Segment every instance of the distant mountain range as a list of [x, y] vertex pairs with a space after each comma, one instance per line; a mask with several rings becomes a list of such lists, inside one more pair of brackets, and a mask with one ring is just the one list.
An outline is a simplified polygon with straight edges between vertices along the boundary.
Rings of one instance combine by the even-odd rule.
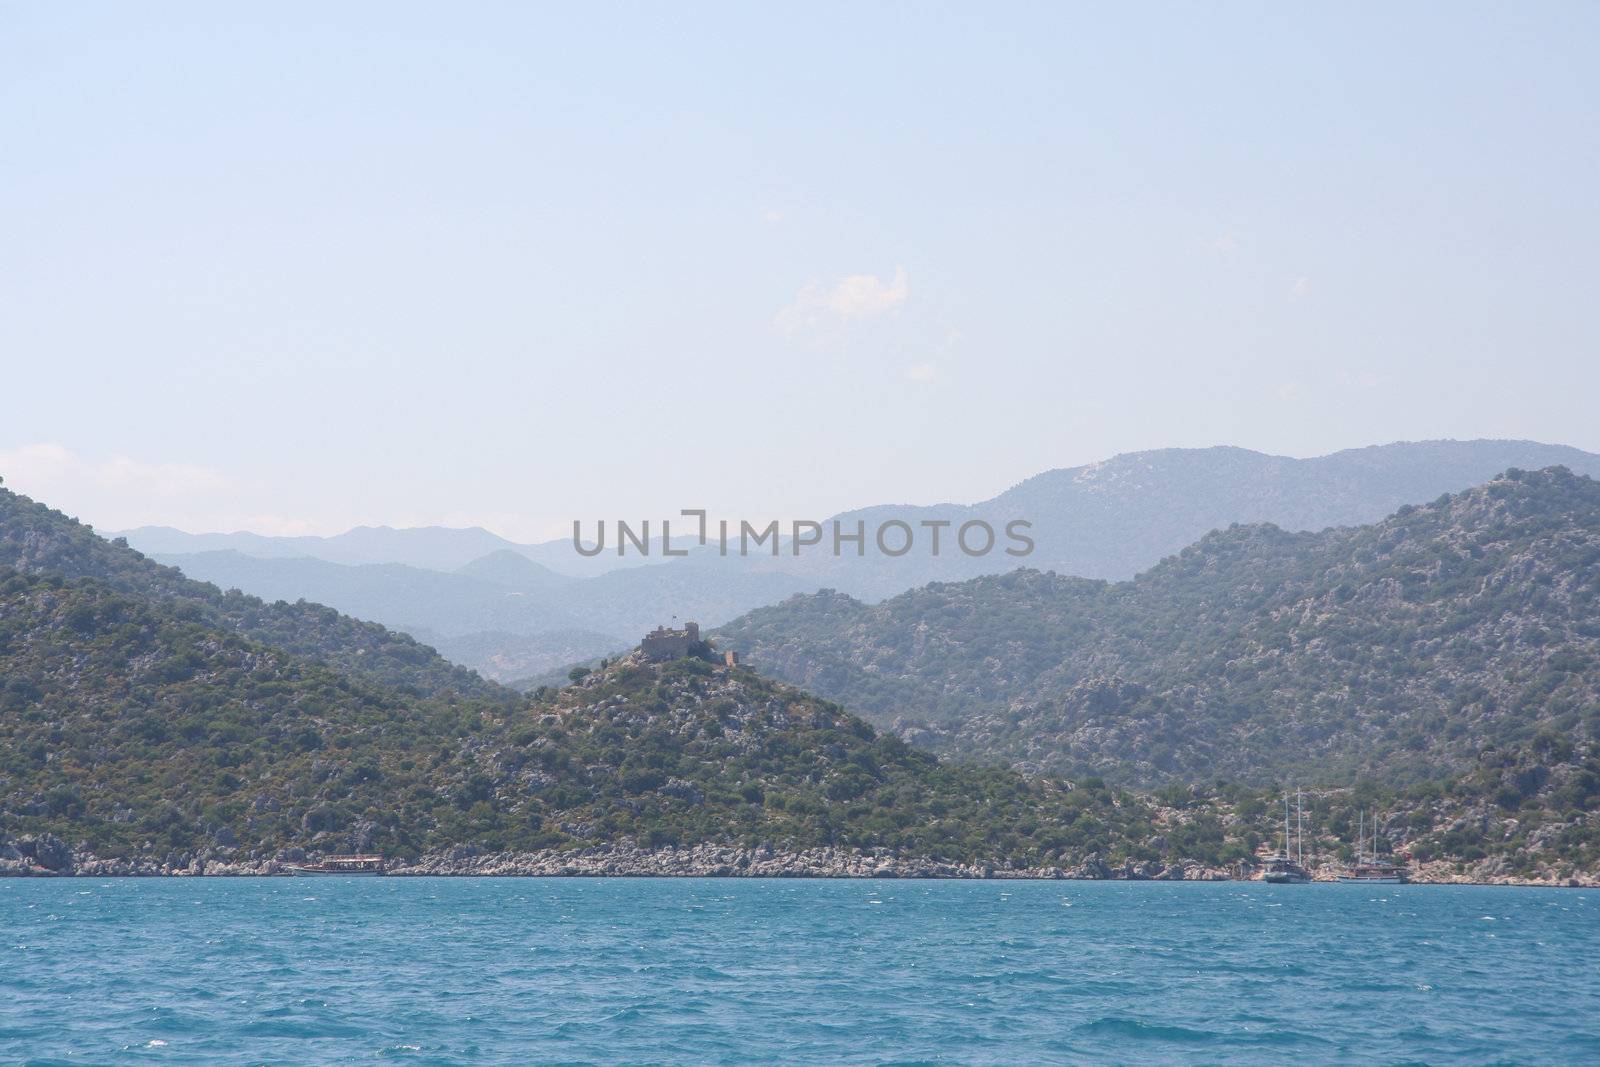
[[465, 668], [449, 662], [408, 635], [391, 631], [378, 623], [353, 619], [315, 602], [271, 603], [236, 591], [226, 592], [148, 559], [121, 540], [108, 541], [74, 519], [30, 499], [0, 488], [0, 567], [27, 576], [47, 576], [54, 580], [93, 579], [112, 591], [156, 605], [175, 618], [280, 649], [314, 664], [345, 671], [352, 677], [390, 686], [403, 695], [461, 694], [492, 699], [510, 699], [511, 694]]
[[[1594, 736], [1600, 498], [1595, 483], [1552, 470], [1512, 477], [1362, 530], [1305, 535], [1247, 526], [1215, 534], [1147, 576], [1122, 586], [1027, 572], [930, 587], [875, 608], [835, 595], [791, 600], [749, 626], [758, 661], [823, 654], [843, 633], [870, 663], [842, 662], [838, 680], [861, 686], [866, 702], [906, 693], [939, 715], [923, 729], [940, 744], [963, 738], [1036, 764], [1045, 750], [1125, 779], [1186, 768], [1209, 777], [1140, 795], [1088, 774], [1071, 781], [934, 758], [830, 702], [752, 671], [695, 658], [651, 665], [632, 655], [561, 691], [518, 695], [451, 665], [411, 639], [314, 603], [271, 603], [190, 580], [44, 506], [0, 489], [0, 874], [270, 873], [308, 853], [378, 850], [430, 872], [591, 870], [597, 873], [951, 873], [1016, 873], [1025, 867], [1083, 877], [1216, 877], [1247, 863], [1274, 834], [1279, 788], [1212, 782], [1209, 771], [1232, 767], [1261, 780], [1293, 750], [1327, 759], [1306, 769], [1319, 848], [1346, 856], [1359, 810], [1382, 807], [1381, 848], [1409, 849], [1431, 878], [1589, 879], [1600, 873], [1600, 748], [1578, 739]], [[1433, 774], [1400, 792], [1400, 773], [1348, 788], [1365, 752]], [[516, 563], [498, 559], [472, 573], [517, 576]], [[787, 615], [794, 646], [771, 625]], [[1079, 686], [1070, 672], [1110, 673]]]
[[[501, 850], [557, 852], [602, 845], [625, 857], [676, 846], [736, 846], [770, 860], [775, 851], [827, 850], [849, 862], [852, 849], [883, 849], [887, 857], [1021, 866], [1124, 854], [1148, 833], [1141, 809], [1103, 789], [1072, 794], [1058, 783], [1031, 783], [1013, 770], [949, 764], [877, 731], [839, 707], [752, 673], [693, 658], [653, 665], [633, 656], [558, 694], [523, 696], [485, 683], [406, 638], [313, 604], [271, 604], [192, 581], [38, 503], [0, 489], [0, 874], [198, 873], [211, 864], [256, 874], [312, 851], [382, 850], [394, 861], [429, 855], [436, 865]], [[1220, 854], [1221, 838], [1203, 842], [1202, 860]]]
[[395, 564], [436, 571], [453, 571], [493, 553], [523, 557], [555, 573], [576, 577], [592, 576], [635, 564], [635, 559], [608, 554], [586, 557], [574, 551], [569, 539], [532, 544], [517, 544], [481, 528], [362, 526], [334, 536], [268, 536], [248, 532], [191, 534], [170, 527], [148, 526], [107, 534], [122, 537], [147, 555], [173, 555], [229, 551], [260, 559], [310, 558], [346, 565]]
[[[1374, 446], [1303, 461], [1228, 447], [1162, 450], [1121, 455], [1101, 463], [1043, 473], [975, 505], [881, 506], [835, 516], [849, 530], [860, 520], [870, 530], [891, 517], [906, 522], [983, 520], [999, 531], [1014, 518], [1030, 521], [1036, 550], [1024, 559], [997, 552], [973, 558], [947, 546], [938, 558], [920, 551], [887, 558], [870, 541], [862, 557], [818, 552], [722, 557], [710, 549], [669, 561], [608, 552], [586, 561], [565, 541], [518, 546], [484, 530], [360, 528], [334, 538], [271, 538], [250, 534], [186, 534], [158, 527], [125, 532], [131, 545], [204, 581], [271, 599], [309, 599], [418, 635], [454, 659], [499, 680], [515, 680], [628, 646], [644, 630], [677, 617], [712, 626], [788, 596], [828, 588], [871, 602], [935, 581], [957, 581], [1025, 566], [1085, 578], [1126, 579], [1218, 528], [1234, 523], [1269, 522], [1293, 531], [1372, 523], [1405, 504], [1419, 504], [1488, 480], [1505, 469], [1564, 465], [1576, 472], [1600, 476], [1600, 456], [1561, 446], [1521, 441], [1441, 441]], [[617, 569], [618, 562], [651, 564]]]
[[1207, 536], [1134, 579], [1113, 583], [1026, 570], [921, 588], [874, 605], [828, 591], [755, 611], [714, 633], [764, 671], [845, 703], [860, 714], [937, 750], [1063, 773], [1099, 773], [1133, 782], [1196, 781], [1218, 775], [1257, 781], [1340, 770], [1400, 783], [1466, 767], [1487, 747], [1527, 742], [1541, 731], [1589, 741], [1600, 739], [1600, 481], [1556, 468], [1518, 472], [1362, 527], [1296, 533], [1266, 524], [1234, 525]]
[[261, 559], [232, 551], [153, 557], [193, 577], [226, 589], [239, 589], [269, 600], [315, 600], [360, 618], [375, 620], [418, 637], [487, 677], [508, 680], [536, 675], [562, 665], [615, 652], [637, 642], [639, 634], [677, 617], [727, 619], [754, 605], [774, 602], [810, 586], [794, 576], [754, 570], [719, 572], [707, 559], [684, 560], [681, 565], [653, 565], [617, 570], [585, 580], [560, 576], [530, 561], [498, 551], [455, 572], [441, 572], [400, 564], [341, 565], [310, 558]]

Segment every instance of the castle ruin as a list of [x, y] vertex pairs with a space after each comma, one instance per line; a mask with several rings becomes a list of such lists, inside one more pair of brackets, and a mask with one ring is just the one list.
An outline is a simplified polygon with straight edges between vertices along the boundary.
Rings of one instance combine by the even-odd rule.
[[692, 621], [686, 623], [682, 629], [669, 629], [659, 626], [644, 637], [639, 648], [647, 662], [665, 662], [689, 657], [698, 653], [696, 647], [701, 641], [698, 624]]

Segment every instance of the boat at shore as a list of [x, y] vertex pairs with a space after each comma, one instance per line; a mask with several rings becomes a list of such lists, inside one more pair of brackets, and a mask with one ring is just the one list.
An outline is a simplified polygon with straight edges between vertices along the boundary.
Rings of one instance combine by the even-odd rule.
[[1361, 826], [1358, 830], [1358, 842], [1355, 860], [1337, 876], [1336, 881], [1345, 884], [1406, 884], [1409, 880], [1409, 870], [1405, 866], [1379, 856], [1377, 845], [1377, 819], [1375, 814], [1372, 832], [1372, 848], [1370, 853], [1366, 851], [1366, 835], [1363, 812], [1361, 816]]
[[1273, 884], [1304, 884], [1312, 881], [1312, 876], [1304, 865], [1303, 818], [1302, 795], [1297, 791], [1296, 800], [1295, 819], [1297, 831], [1293, 853], [1290, 846], [1290, 821], [1288, 795], [1284, 796], [1284, 829], [1281, 851], [1263, 857], [1263, 868], [1259, 880]]
[[1275, 854], [1265, 858], [1263, 870], [1260, 876], [1261, 881], [1273, 884], [1304, 884], [1313, 881], [1310, 873], [1292, 858]]
[[1373, 860], [1353, 865], [1337, 876], [1335, 881], [1345, 884], [1405, 884], [1409, 882], [1409, 873], [1405, 867], [1387, 861]]
[[328, 856], [317, 862], [296, 864], [288, 864], [290, 871], [297, 875], [382, 875], [384, 871], [384, 858], [380, 855], [335, 855]]

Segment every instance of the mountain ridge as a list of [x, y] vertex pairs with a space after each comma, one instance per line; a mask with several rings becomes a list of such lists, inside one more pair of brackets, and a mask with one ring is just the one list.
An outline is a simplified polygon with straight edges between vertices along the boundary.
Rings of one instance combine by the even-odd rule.
[[[749, 671], [694, 657], [655, 665], [632, 653], [557, 693], [493, 700], [422, 685], [435, 665], [424, 656], [396, 688], [348, 663], [320, 663], [241, 633], [249, 613], [279, 607], [202, 589], [28, 500], [0, 499], [0, 550], [26, 570], [0, 563], [0, 874], [281, 873], [284, 863], [330, 852], [382, 850], [407, 873], [1213, 878], [1249, 868], [1258, 849], [1272, 840], [1279, 787], [1200, 783], [1138, 795], [1091, 775], [1069, 780], [935, 758], [828, 701]], [[1445, 781], [1424, 781], [1402, 793], [1366, 781], [1309, 794], [1320, 848], [1346, 852], [1358, 808], [1383, 803], [1382, 848], [1412, 848], [1431, 878], [1593, 882], [1599, 871], [1600, 748], [1541, 733], [1479, 754], [1477, 769]], [[320, 605], [293, 605], [311, 620], [340, 618]], [[266, 637], [304, 639], [291, 629], [257, 626]]]
[[301, 600], [272, 602], [193, 580], [144, 556], [121, 540], [107, 541], [82, 523], [29, 498], [0, 487], [0, 566], [26, 573], [101, 580], [120, 592], [167, 604], [179, 613], [357, 675], [433, 695], [451, 693], [509, 700], [508, 692], [461, 666], [450, 663], [409, 636], [375, 623], [350, 618], [322, 605]]
[[[0, 873], [170, 873], [208, 867], [268, 874], [305, 851], [381, 850], [398, 859], [465, 857], [486, 850], [658, 849], [708, 845], [784, 851], [886, 849], [894, 856], [1021, 865], [1050, 862], [1072, 843], [1110, 849], [1137, 814], [1107, 790], [1072, 797], [1059, 783], [1030, 783], [1012, 770], [945, 763], [867, 725], [841, 708], [774, 681], [693, 658], [655, 665], [635, 653], [556, 696], [509, 702], [408, 697], [175, 613], [171, 605], [119, 590], [102, 580], [0, 568], [0, 812]], [[1076, 833], [1059, 828], [1083, 812], [1096, 816]]]
[[[918, 553], [886, 559], [870, 544], [865, 558], [819, 554], [720, 558], [713, 550], [666, 563], [655, 557], [626, 557], [625, 562], [645, 564], [583, 577], [508, 584], [527, 596], [514, 607], [470, 587], [474, 563], [517, 548], [502, 540], [482, 556], [448, 569], [459, 575], [459, 589], [432, 577], [395, 572], [396, 589], [375, 589], [372, 575], [337, 574], [291, 560], [225, 563], [220, 557], [161, 555], [195, 577], [262, 595], [305, 597], [461, 649], [466, 664], [504, 681], [519, 677], [511, 663], [548, 669], [556, 631], [627, 636], [676, 616], [714, 626], [789, 595], [831, 587], [873, 601], [935, 581], [955, 581], [1025, 566], [1090, 577], [1126, 579], [1216, 529], [1238, 521], [1274, 521], [1292, 528], [1314, 529], [1376, 521], [1403, 504], [1415, 504], [1486, 481], [1508, 467], [1543, 467], [1559, 460], [1584, 473], [1600, 476], [1600, 457], [1571, 448], [1525, 441], [1395, 442], [1305, 459], [1275, 456], [1233, 446], [1126, 453], [1094, 464], [1042, 472], [977, 505], [867, 506], [835, 517], [849, 523], [874, 517], [988, 521], [999, 531], [1014, 517], [1031, 520], [1037, 548], [1024, 560], [1000, 554], [974, 558], [946, 549], [938, 559]], [[438, 589], [436, 613], [395, 609], [423, 581]], [[542, 546], [579, 561], [566, 541]], [[588, 654], [603, 655], [626, 645], [621, 641]], [[594, 560], [620, 562], [610, 550]], [[491, 643], [483, 634], [505, 634]]]
[[848, 704], [879, 725], [896, 727], [937, 751], [1012, 761], [1035, 770], [1116, 774], [1141, 783], [1217, 774], [1253, 780], [1315, 766], [1392, 775], [1418, 759], [1438, 772], [1458, 767], [1486, 744], [1522, 738], [1541, 724], [1593, 738], [1600, 730], [1600, 499], [1600, 482], [1559, 469], [1512, 473], [1486, 486], [1400, 510], [1384, 523], [1306, 533], [1253, 524], [1214, 532], [1131, 581], [1112, 583], [1030, 570], [930, 585], [873, 606], [832, 591], [758, 610], [714, 632], [771, 674]]

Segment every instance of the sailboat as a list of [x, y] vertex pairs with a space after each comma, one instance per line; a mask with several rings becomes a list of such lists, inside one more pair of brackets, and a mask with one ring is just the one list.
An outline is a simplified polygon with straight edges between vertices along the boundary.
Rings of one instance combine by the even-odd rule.
[[1303, 837], [1303, 795], [1297, 790], [1295, 807], [1297, 831], [1294, 854], [1290, 849], [1290, 832], [1289, 799], [1286, 793], [1284, 799], [1284, 825], [1282, 850], [1266, 857], [1260, 880], [1275, 884], [1308, 884], [1312, 879], [1304, 864]]
[[319, 862], [310, 862], [288, 865], [291, 872], [296, 875], [382, 875], [384, 871], [384, 858], [380, 855], [329, 855]]
[[1367, 840], [1363, 810], [1360, 817], [1357, 849], [1354, 863], [1347, 867], [1337, 878], [1337, 882], [1349, 884], [1403, 884], [1407, 882], [1409, 873], [1405, 867], [1378, 856], [1377, 842], [1378, 820], [1375, 812], [1372, 830], [1372, 849], [1369, 854], [1365, 850]]

